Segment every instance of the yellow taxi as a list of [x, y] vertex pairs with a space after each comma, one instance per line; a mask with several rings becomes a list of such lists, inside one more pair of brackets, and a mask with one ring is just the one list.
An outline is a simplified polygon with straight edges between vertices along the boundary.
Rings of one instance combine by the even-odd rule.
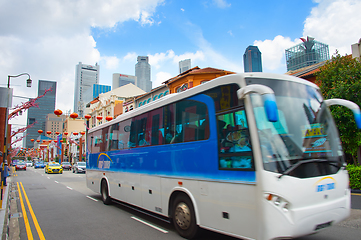
[[45, 167], [45, 173], [58, 173], [62, 174], [63, 173], [63, 169], [61, 165], [57, 162], [48, 162]]

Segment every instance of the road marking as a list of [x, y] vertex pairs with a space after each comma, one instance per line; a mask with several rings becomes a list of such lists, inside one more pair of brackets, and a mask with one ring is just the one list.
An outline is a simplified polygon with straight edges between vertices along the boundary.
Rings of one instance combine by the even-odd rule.
[[67, 186], [68, 189], [73, 190], [71, 187]]
[[165, 230], [156, 226], [145, 221], [140, 219], [133, 216], [131, 218], [144, 224], [157, 230], [162, 232], [163, 233], [167, 233], [169, 232]]
[[355, 193], [351, 193], [351, 195], [361, 196], [361, 194]]
[[60, 183], [57, 181], [55, 181], [55, 183]]
[[39, 225], [36, 217], [30, 203], [24, 188], [22, 182], [20, 182], [21, 187], [24, 193], [24, 196], [26, 201], [31, 215], [36, 229], [38, 233], [40, 240], [45, 240], [45, 238], [41, 229]]
[[85, 196], [88, 198], [92, 200], [97, 202], [98, 200], [93, 198], [89, 196]]
[[46, 177], [49, 179], [50, 179], [50, 177]]
[[19, 184], [19, 182], [17, 182], [18, 191], [19, 193], [19, 197], [21, 205], [22, 211], [24, 217], [24, 221], [26, 229], [27, 235], [29, 240], [33, 240], [33, 236], [31, 230], [29, 222], [27, 215], [27, 214], [24, 204], [22, 196], [21, 191]]

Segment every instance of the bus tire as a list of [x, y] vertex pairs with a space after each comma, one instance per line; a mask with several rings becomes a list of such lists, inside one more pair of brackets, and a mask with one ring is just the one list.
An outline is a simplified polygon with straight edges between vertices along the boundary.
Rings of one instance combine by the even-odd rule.
[[105, 205], [109, 205], [111, 203], [111, 199], [109, 195], [108, 186], [106, 181], [104, 180], [102, 180], [101, 187], [101, 194], [102, 200]]
[[172, 220], [175, 228], [179, 234], [181, 236], [187, 239], [192, 239], [196, 237], [198, 235], [199, 231], [199, 227], [196, 222], [196, 219], [193, 205], [191, 201], [187, 196], [183, 194], [179, 194], [176, 198], [173, 205], [173, 212], [172, 210], [173, 215]]

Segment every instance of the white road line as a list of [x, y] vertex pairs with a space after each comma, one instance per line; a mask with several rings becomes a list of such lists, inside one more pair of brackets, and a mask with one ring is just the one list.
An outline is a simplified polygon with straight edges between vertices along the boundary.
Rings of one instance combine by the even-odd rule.
[[73, 190], [71, 187], [67, 186], [68, 189]]
[[88, 198], [92, 200], [97, 202], [98, 200], [93, 198], [89, 196], [85, 196]]
[[55, 181], [55, 183], [60, 183], [57, 181]]
[[46, 177], [49, 179], [50, 179], [50, 177]]
[[157, 230], [162, 232], [163, 233], [167, 233], [169, 232], [165, 230], [156, 226], [145, 221], [140, 219], [133, 216], [131, 218], [144, 224]]

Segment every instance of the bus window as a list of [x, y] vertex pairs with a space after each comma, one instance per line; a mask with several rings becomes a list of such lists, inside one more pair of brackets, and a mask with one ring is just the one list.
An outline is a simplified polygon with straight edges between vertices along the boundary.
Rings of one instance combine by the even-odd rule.
[[254, 166], [250, 138], [246, 116], [244, 110], [235, 110], [237, 111], [228, 112], [217, 116], [218, 123], [219, 153], [219, 165], [220, 169], [250, 170], [254, 170]]
[[118, 150], [119, 149], [118, 144], [119, 127], [119, 123], [116, 123], [111, 126], [109, 130], [109, 136], [108, 151]]
[[130, 138], [130, 131], [131, 119], [129, 119], [119, 123], [118, 142], [118, 149], [122, 150], [123, 149], [128, 149], [129, 147], [128, 143]]

